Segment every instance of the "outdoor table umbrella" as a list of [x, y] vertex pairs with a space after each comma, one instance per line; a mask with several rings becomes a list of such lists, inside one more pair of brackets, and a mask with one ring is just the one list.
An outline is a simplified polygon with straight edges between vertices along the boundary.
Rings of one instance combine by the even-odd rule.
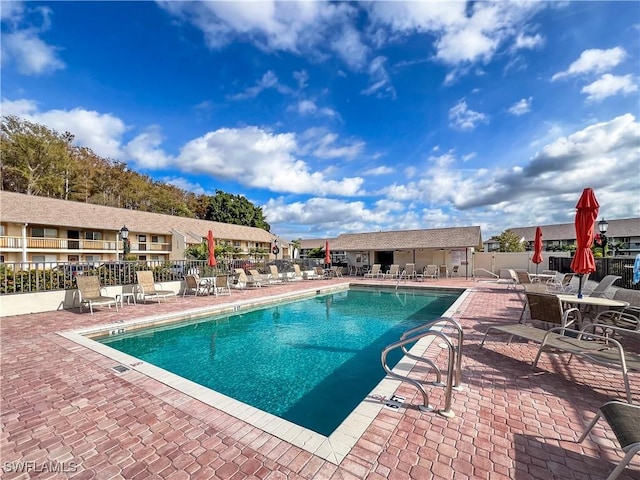
[[538, 272], [538, 265], [543, 261], [542, 252], [543, 245], [542, 242], [542, 231], [541, 227], [537, 227], [536, 229], [534, 245], [534, 254], [532, 258], [532, 262], [536, 264], [536, 275]]
[[326, 241], [325, 248], [325, 264], [331, 264], [331, 259], [330, 252], [329, 243], [330, 242]]
[[215, 245], [214, 236], [212, 230], [209, 230], [207, 238], [208, 254], [208, 266], [215, 267], [217, 263], [215, 256]]
[[578, 298], [582, 298], [583, 275], [594, 272], [596, 270], [594, 257], [591, 248], [594, 238], [594, 226], [599, 210], [599, 205], [591, 188], [585, 188], [576, 206], [575, 226], [577, 243], [577, 248], [571, 264], [571, 268], [579, 277]]

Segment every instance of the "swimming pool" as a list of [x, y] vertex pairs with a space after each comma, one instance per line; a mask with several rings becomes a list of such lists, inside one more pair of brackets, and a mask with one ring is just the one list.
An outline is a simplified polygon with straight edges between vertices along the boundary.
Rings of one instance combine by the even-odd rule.
[[[185, 323], [139, 330], [119, 335], [94, 338], [103, 344], [291, 422], [326, 436], [330, 435], [351, 412], [386, 375], [380, 364], [380, 353], [387, 344], [397, 340], [404, 331], [442, 315], [460, 295], [457, 291], [389, 290], [353, 287], [345, 291], [329, 293], [233, 314], [217, 315]], [[395, 352], [389, 363], [394, 366], [401, 357]]]

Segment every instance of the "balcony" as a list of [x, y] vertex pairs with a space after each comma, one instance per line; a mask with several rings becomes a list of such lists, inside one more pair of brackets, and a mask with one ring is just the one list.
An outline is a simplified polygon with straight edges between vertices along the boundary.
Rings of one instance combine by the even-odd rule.
[[[98, 252], [114, 252], [118, 250], [122, 250], [122, 242], [113, 240], [95, 240], [54, 238], [26, 237], [26, 250], [34, 252], [51, 252], [51, 253], [71, 250], [75, 251]], [[158, 243], [148, 242], [146, 243], [131, 243], [131, 252], [138, 252], [151, 251], [154, 252], [171, 252], [171, 243]], [[24, 242], [23, 237], [9, 236], [0, 236], [0, 251], [22, 251]]]

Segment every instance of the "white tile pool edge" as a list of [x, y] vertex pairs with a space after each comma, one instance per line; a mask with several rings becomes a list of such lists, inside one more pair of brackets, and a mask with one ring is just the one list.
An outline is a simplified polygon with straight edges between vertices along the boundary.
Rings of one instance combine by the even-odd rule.
[[[239, 309], [265, 306], [272, 303], [348, 289], [350, 284], [305, 290], [264, 298], [260, 298], [157, 316], [147, 317], [127, 322], [115, 323], [78, 330], [58, 332], [60, 336], [113, 360], [127, 367], [245, 422], [334, 464], [339, 465], [367, 429], [384, 406], [384, 399], [390, 399], [402, 381], [388, 376], [382, 379], [367, 396], [349, 415], [328, 438], [327, 437], [227, 396], [95, 341], [85, 336], [95, 333], [134, 326], [162, 323], [172, 320], [186, 320], [204, 315], [238, 311]], [[397, 364], [392, 372], [406, 376], [418, 362], [405, 356]], [[423, 337], [409, 350], [412, 355], [421, 356], [431, 344], [434, 337]], [[453, 317], [468, 294], [468, 290], [464, 290], [447, 311], [443, 313], [442, 317]]]

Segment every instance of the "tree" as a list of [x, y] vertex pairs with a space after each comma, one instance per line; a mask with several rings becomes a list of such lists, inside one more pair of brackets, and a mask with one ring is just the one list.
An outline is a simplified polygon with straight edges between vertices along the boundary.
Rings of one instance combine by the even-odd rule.
[[239, 195], [235, 195], [216, 190], [215, 196], [211, 197], [207, 206], [205, 219], [220, 222], [255, 227], [270, 231], [270, 226], [265, 220], [261, 207], [256, 207], [243, 196]]
[[124, 162], [100, 157], [86, 147], [79, 147], [72, 144], [74, 136], [68, 132], [61, 134], [44, 126], [12, 116], [4, 116], [2, 120], [0, 139], [0, 188], [9, 191], [64, 199], [149, 212], [211, 220], [260, 228], [269, 231], [271, 226], [266, 222], [261, 207], [256, 207], [243, 196], [230, 194], [217, 190], [215, 196], [197, 195], [166, 183], [153, 181], [149, 176], [132, 171]]
[[318, 247], [310, 250], [307, 254], [308, 258], [324, 258], [325, 254], [324, 249], [324, 247]]
[[525, 242], [520, 239], [512, 230], [506, 230], [494, 238], [500, 244], [499, 252], [525, 252]]
[[295, 258], [295, 252], [300, 252], [302, 239], [298, 238], [299, 239], [292, 240], [290, 243], [292, 250], [292, 257]]
[[69, 183], [74, 167], [70, 153], [70, 145], [74, 136], [67, 132], [60, 134], [44, 126], [11, 116], [2, 117], [1, 130], [0, 152], [3, 189], [34, 195], [41, 195], [61, 198], [65, 198], [69, 188]]
[[208, 244], [206, 240], [199, 244], [190, 246], [186, 249], [184, 254], [185, 258], [189, 259], [200, 260], [208, 260]]

